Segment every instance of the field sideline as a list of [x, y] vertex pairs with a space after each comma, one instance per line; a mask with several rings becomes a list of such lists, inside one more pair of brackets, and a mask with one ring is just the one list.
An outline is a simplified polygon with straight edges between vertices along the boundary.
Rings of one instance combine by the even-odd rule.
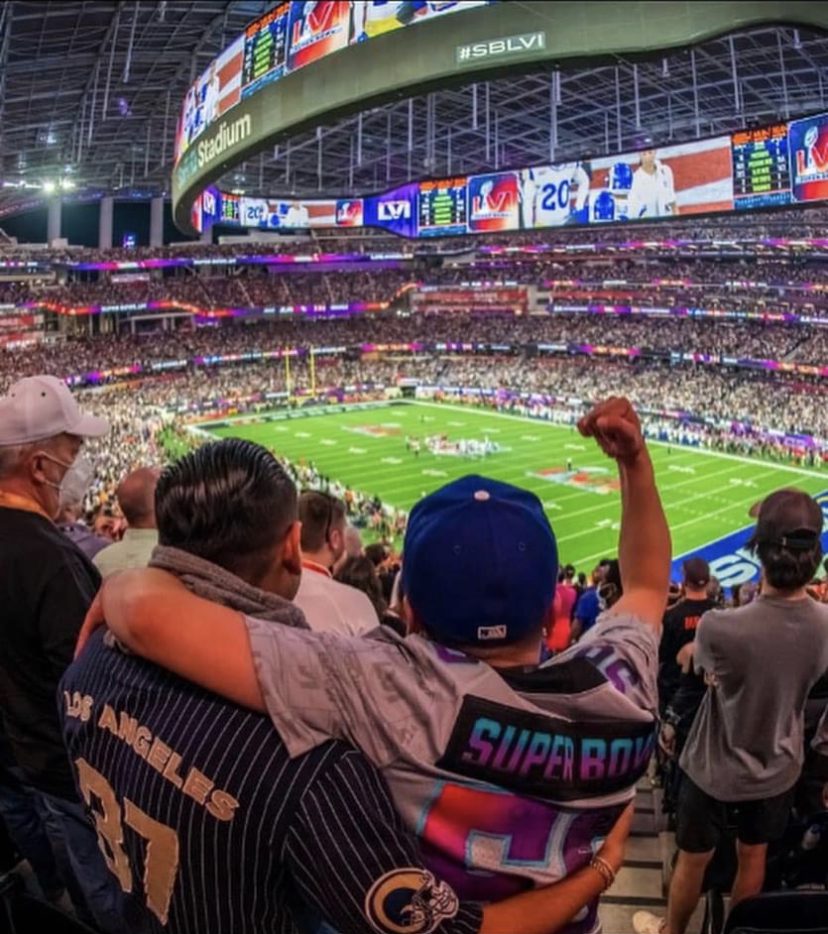
[[[468, 473], [479, 473], [533, 490], [541, 499], [557, 535], [562, 560], [587, 571], [599, 558], [616, 553], [620, 504], [614, 464], [603, 456], [595, 443], [581, 438], [574, 428], [461, 406], [406, 402], [328, 414], [291, 417], [253, 423], [248, 418], [224, 427], [203, 426], [212, 434], [222, 437], [236, 436], [259, 442], [294, 462], [312, 461], [321, 473], [406, 511], [423, 495], [450, 480]], [[689, 552], [747, 525], [750, 506], [776, 488], [794, 485], [816, 494], [828, 488], [828, 474], [804, 468], [656, 443], [650, 447], [672, 534], [674, 556]], [[406, 449], [405, 437], [420, 438], [445, 434], [450, 442], [490, 440], [501, 448], [483, 459], [433, 453], [423, 448], [418, 457]]]

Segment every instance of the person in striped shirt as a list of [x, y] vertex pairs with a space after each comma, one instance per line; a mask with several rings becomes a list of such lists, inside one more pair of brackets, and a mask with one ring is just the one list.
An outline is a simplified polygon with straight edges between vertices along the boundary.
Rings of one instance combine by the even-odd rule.
[[[526, 934], [550, 934], [603, 888], [603, 865], [614, 871], [620, 864], [630, 816], [619, 822], [606, 842], [598, 869], [586, 869], [556, 886], [523, 894], [489, 906], [460, 900], [452, 886], [424, 866], [414, 836], [404, 828], [380, 775], [365, 757], [344, 742], [324, 742], [294, 759], [269, 719], [237, 706], [123, 650], [111, 634], [99, 630], [69, 668], [60, 684], [62, 726], [79, 793], [88, 807], [109, 866], [124, 891], [127, 927], [134, 932], [208, 932], [240, 934], [312, 932], [324, 920], [341, 933], [492, 934], [520, 930]], [[296, 489], [273, 455], [248, 441], [226, 440], [202, 447], [166, 470], [157, 485], [156, 508], [160, 545], [151, 564], [174, 574], [191, 592], [285, 629], [307, 629], [307, 622], [293, 603], [301, 571]]]

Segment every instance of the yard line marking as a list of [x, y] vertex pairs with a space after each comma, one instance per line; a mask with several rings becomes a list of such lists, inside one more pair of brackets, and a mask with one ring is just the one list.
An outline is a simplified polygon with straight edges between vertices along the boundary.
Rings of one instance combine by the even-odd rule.
[[[702, 478], [696, 477], [675, 484], [659, 486], [659, 490], [663, 500], [666, 493], [703, 480], [705, 483], [710, 479], [730, 472], [736, 468], [732, 466], [716, 471], [710, 472]], [[600, 510], [604, 511], [608, 508], [620, 508], [620, 498], [615, 498], [608, 500], [602, 497], [600, 501], [591, 506], [565, 513], [564, 519], [568, 519], [575, 516], [584, 515]], [[709, 488], [702, 493], [689, 497], [682, 502], [686, 503], [700, 498], [709, 497]], [[565, 498], [574, 498], [574, 494], [582, 494], [590, 491], [573, 487], [573, 494]], [[534, 476], [530, 472], [529, 477]], [[539, 481], [542, 478], [536, 477]]]
[[348, 449], [348, 453], [351, 454], [363, 455], [363, 454], [367, 453], [366, 449], [361, 448], [357, 447], [351, 447]]
[[[720, 476], [736, 469], [734, 465], [723, 470], [710, 473], [703, 478], [694, 478], [660, 489], [661, 499], [665, 502], [665, 496], [668, 492], [696, 482], [702, 479], [706, 484], [714, 477]], [[588, 514], [599, 509], [606, 510], [608, 504], [606, 500], [591, 507], [566, 513], [564, 517], [567, 520], [575, 516]], [[700, 499], [710, 500], [710, 488], [705, 488], [702, 492], [690, 496], [675, 505], [683, 507], [687, 504]], [[594, 528], [588, 528], [566, 536], [558, 537], [557, 542], [562, 542], [588, 534], [594, 534]], [[723, 509], [715, 512], [705, 512], [702, 518], [708, 518], [727, 510]], [[620, 509], [620, 500], [614, 500], [611, 505]], [[738, 499], [730, 503], [729, 509], [739, 503]], [[671, 532], [682, 525], [670, 525]], [[667, 509], [674, 508], [668, 505]]]
[[381, 459], [381, 463], [386, 464], [394, 465], [398, 465], [403, 463], [402, 459], [394, 457], [385, 457]]
[[[712, 511], [706, 511], [689, 520], [675, 524], [669, 523], [671, 534], [678, 530], [703, 521], [708, 521], [712, 518], [735, 509], [754, 500], [756, 493], [750, 496], [727, 502], [727, 505], [720, 509]], [[588, 529], [583, 532], [557, 538], [558, 543], [577, 537], [583, 534], [593, 534], [595, 529]], [[578, 560], [587, 562], [605, 554], [605, 550]], [[706, 546], [701, 545], [684, 554], [692, 553]], [[701, 498], [707, 494], [699, 494], [696, 498]], [[773, 468], [769, 468], [766, 473], [772, 473]]]
[[335, 440], [326, 438], [319, 439], [319, 444], [323, 446], [332, 447], [330, 446], [335, 446], [339, 443]]
[[[779, 470], [826, 480], [826, 472], [820, 472], [784, 464], [778, 464], [759, 458], [752, 458], [716, 451], [711, 449], [681, 445], [674, 442], [664, 442], [653, 439], [647, 439], [647, 445], [671, 448], [674, 452], [688, 448], [701, 455], [734, 461], [753, 466], [760, 464], [765, 464]], [[558, 428], [569, 428], [569, 425], [540, 419], [532, 419], [524, 416], [488, 411], [477, 413], [480, 417], [500, 418], [514, 421], [521, 420]], [[435, 403], [417, 400], [410, 404], [419, 406], [469, 412], [469, 408], [449, 403]]]

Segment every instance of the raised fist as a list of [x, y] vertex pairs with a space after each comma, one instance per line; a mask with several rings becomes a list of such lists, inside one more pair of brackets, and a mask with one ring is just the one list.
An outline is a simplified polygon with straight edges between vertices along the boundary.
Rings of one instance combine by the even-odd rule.
[[578, 424], [578, 428], [583, 437], [594, 437], [605, 454], [623, 464], [631, 464], [643, 451], [645, 446], [639, 419], [628, 399], [621, 397], [612, 397], [596, 405]]

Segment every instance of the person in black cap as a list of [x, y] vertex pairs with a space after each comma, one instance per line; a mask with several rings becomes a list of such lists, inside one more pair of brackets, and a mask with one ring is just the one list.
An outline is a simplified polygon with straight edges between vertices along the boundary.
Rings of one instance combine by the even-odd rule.
[[692, 646], [702, 615], [716, 607], [716, 603], [707, 595], [711, 577], [708, 563], [700, 557], [691, 557], [683, 562], [682, 596], [665, 614], [659, 653], [659, 702], [662, 724], [659, 743], [665, 756], [663, 774], [665, 809], [671, 813], [675, 811], [677, 790], [680, 777], [676, 759], [682, 750], [694, 718], [705, 692], [704, 679], [692, 670], [692, 664], [686, 661], [684, 667], [679, 663], [680, 653], [688, 646]]
[[818, 503], [805, 492], [785, 488], [767, 496], [758, 509], [757, 524], [748, 546], [760, 559], [763, 578], [762, 595], [752, 603], [734, 610], [713, 610], [705, 614], [697, 629], [694, 657], [696, 671], [703, 674], [708, 687], [679, 762], [684, 775], [678, 801], [677, 824], [678, 859], [671, 883], [666, 920], [641, 911], [632, 919], [637, 934], [684, 934], [700, 896], [704, 874], [735, 804], [738, 846], [738, 870], [732, 891], [732, 905], [760, 892], [764, 881], [768, 844], [783, 836], [805, 755], [803, 710], [811, 688], [828, 668], [828, 608], [808, 597], [806, 589], [822, 559], [823, 513]]
[[709, 564], [701, 557], [690, 557], [683, 562], [683, 597], [665, 614], [659, 652], [659, 701], [662, 712], [667, 707], [679, 685], [682, 672], [677, 659], [679, 653], [684, 646], [694, 641], [698, 625], [704, 613], [715, 608], [715, 602], [708, 597], [707, 590], [710, 580]]

